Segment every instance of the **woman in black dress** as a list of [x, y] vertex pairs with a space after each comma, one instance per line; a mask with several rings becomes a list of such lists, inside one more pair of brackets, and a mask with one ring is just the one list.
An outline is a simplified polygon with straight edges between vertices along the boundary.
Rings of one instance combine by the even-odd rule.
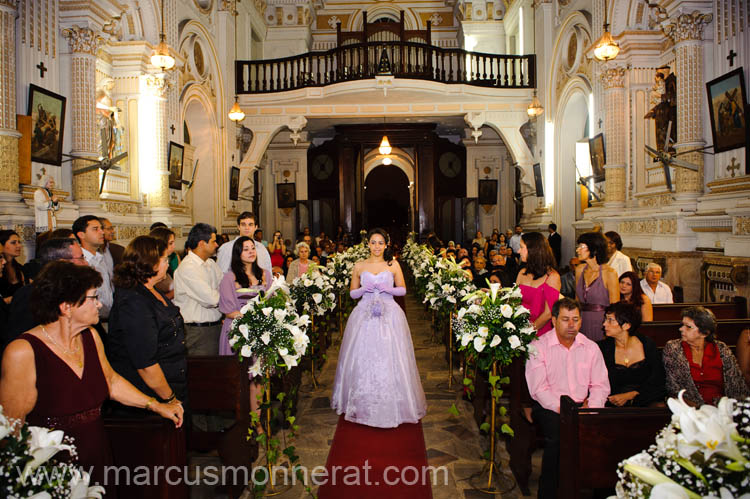
[[[167, 274], [168, 262], [167, 247], [162, 241], [150, 236], [137, 236], [124, 251], [122, 263], [116, 267], [113, 281], [115, 288], [113, 308], [110, 313], [109, 330], [106, 339], [106, 351], [113, 368], [144, 393], [166, 403], [178, 404], [185, 400], [187, 393], [186, 362], [186, 350], [184, 344], [184, 323], [178, 307], [163, 293], [153, 287]], [[117, 407], [115, 412], [137, 415], [139, 411], [129, 408]]]
[[666, 395], [664, 370], [660, 353], [651, 339], [636, 332], [641, 322], [640, 314], [632, 304], [620, 302], [608, 306], [605, 311], [604, 328], [606, 338], [598, 343], [608, 370], [611, 391], [607, 401], [609, 406], [635, 406], [639, 407], [663, 405]]

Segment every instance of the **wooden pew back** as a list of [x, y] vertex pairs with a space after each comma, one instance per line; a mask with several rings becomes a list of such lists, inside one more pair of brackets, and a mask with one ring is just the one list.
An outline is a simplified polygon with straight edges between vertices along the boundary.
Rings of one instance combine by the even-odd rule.
[[558, 496], [563, 499], [574, 499], [579, 497], [581, 488], [613, 488], [617, 481], [617, 466], [619, 462], [647, 448], [653, 443], [658, 432], [668, 424], [671, 418], [671, 412], [666, 408], [616, 408], [586, 409], [580, 408], [568, 396], [562, 396], [561, 401], [560, 424], [560, 476]]
[[665, 304], [653, 304], [653, 321], [681, 321], [681, 311], [685, 308], [692, 306], [702, 306], [711, 310], [714, 314], [717, 320], [742, 319], [748, 317], [747, 300], [743, 297], [735, 297], [734, 301], [728, 302], [681, 303]]
[[[653, 340], [658, 348], [663, 348], [668, 340], [680, 338], [679, 328], [682, 322], [678, 321], [664, 321], [644, 322], [639, 328], [637, 332], [649, 337]], [[750, 319], [744, 317], [743, 319], [717, 320], [717, 339], [724, 342], [731, 347], [736, 347], [739, 337], [743, 330], [750, 328]]]

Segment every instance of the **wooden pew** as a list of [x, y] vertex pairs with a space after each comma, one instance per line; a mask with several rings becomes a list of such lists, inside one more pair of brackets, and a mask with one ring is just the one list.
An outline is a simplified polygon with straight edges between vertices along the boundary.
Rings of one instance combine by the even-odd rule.
[[[649, 337], [653, 340], [658, 348], [663, 348], [668, 340], [680, 338], [679, 328], [681, 324], [680, 319], [673, 321], [658, 321], [642, 323], [638, 330], [639, 333]], [[718, 320], [716, 338], [731, 347], [736, 347], [739, 337], [743, 330], [750, 328], [750, 318], [739, 319]]]
[[653, 321], [681, 321], [681, 311], [685, 308], [692, 306], [702, 306], [712, 311], [718, 320], [735, 319], [742, 319], [748, 317], [747, 301], [744, 297], [735, 297], [734, 301], [728, 302], [681, 303], [665, 304], [653, 304]]
[[[234, 413], [235, 424], [222, 432], [202, 432], [193, 427], [188, 436], [188, 448], [198, 450], [217, 449], [223, 465], [236, 467], [243, 466], [250, 470], [253, 462], [258, 457], [258, 443], [253, 439], [247, 439], [251, 425], [250, 416], [250, 400], [248, 370], [249, 364], [247, 360], [239, 362], [236, 356], [197, 356], [188, 358], [188, 399], [191, 410], [202, 412], [227, 411]], [[239, 497], [245, 488], [245, 484], [226, 484], [231, 497]]]
[[523, 495], [530, 495], [529, 482], [529, 477], [532, 471], [531, 456], [534, 450], [543, 446], [543, 435], [540, 425], [528, 420], [524, 412], [524, 408], [531, 407], [532, 400], [529, 393], [525, 375], [525, 360], [515, 359], [509, 367], [510, 387], [508, 415], [510, 419], [510, 425], [514, 432], [514, 436], [506, 438], [506, 448], [510, 456], [509, 466]]
[[560, 423], [560, 469], [558, 497], [562, 499], [575, 499], [579, 497], [581, 489], [608, 488], [614, 487], [617, 481], [617, 466], [619, 462], [647, 448], [654, 443], [657, 433], [668, 424], [671, 418], [671, 412], [666, 408], [615, 408], [587, 409], [579, 408], [570, 397], [562, 396], [561, 400]]

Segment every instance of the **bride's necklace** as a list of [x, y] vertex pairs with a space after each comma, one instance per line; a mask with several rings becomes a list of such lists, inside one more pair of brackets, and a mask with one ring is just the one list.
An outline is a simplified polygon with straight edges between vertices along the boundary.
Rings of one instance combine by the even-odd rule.
[[75, 360], [79, 368], [83, 368], [83, 361], [76, 355], [80, 349], [80, 345], [76, 345], [75, 349], [71, 350], [66, 349], [63, 347], [48, 334], [44, 326], [41, 326], [42, 331], [45, 336], [49, 340], [58, 348], [64, 353]]

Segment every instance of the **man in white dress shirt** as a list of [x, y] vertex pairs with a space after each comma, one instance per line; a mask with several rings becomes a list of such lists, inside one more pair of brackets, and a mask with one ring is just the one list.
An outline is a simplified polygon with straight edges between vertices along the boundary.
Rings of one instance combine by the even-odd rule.
[[623, 273], [632, 271], [632, 265], [629, 257], [621, 252], [623, 245], [620, 235], [614, 231], [609, 231], [604, 234], [607, 244], [607, 254], [609, 258], [608, 265], [613, 268], [614, 268], [617, 273], [618, 279]]
[[[218, 251], [217, 258], [217, 262], [222, 272], [225, 273], [230, 269], [232, 253], [232, 248], [237, 239], [243, 236], [248, 237], [254, 240], [255, 231], [258, 227], [254, 213], [244, 211], [237, 218], [237, 223], [239, 230], [239, 235], [221, 246]], [[271, 261], [269, 252], [263, 244], [256, 244], [257, 263], [262, 270], [271, 272]]]
[[670, 286], [660, 280], [662, 273], [662, 267], [654, 262], [648, 264], [645, 273], [645, 278], [641, 280], [641, 287], [643, 291], [649, 298], [653, 304], [666, 303], [673, 303], [673, 296]]
[[103, 280], [102, 284], [97, 290], [97, 296], [102, 305], [99, 311], [99, 315], [102, 323], [106, 323], [113, 303], [113, 289], [111, 281], [111, 275], [104, 256], [99, 250], [104, 243], [104, 233], [99, 218], [93, 215], [86, 215], [76, 219], [72, 226], [72, 230], [79, 242], [82, 248], [84, 257], [89, 266], [93, 267], [100, 273]]
[[508, 246], [509, 245], [513, 253], [513, 257], [516, 262], [518, 261], [519, 257], [521, 238], [523, 234], [523, 230], [521, 225], [516, 225], [514, 229], [515, 231], [508, 242]]
[[174, 272], [174, 289], [175, 293], [173, 301], [179, 308], [185, 322], [185, 343], [189, 356], [208, 355], [218, 355], [222, 313], [218, 309], [219, 297], [219, 287], [223, 274], [215, 261], [211, 258], [215, 253], [217, 248], [215, 228], [205, 223], [198, 223], [190, 231], [185, 246], [188, 252]]

